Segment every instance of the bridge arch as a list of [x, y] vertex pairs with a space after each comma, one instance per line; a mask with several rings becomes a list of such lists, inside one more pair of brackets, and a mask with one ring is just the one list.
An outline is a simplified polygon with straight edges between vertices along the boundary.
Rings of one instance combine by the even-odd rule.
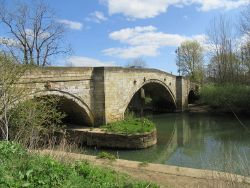
[[69, 93], [57, 90], [50, 90], [48, 91], [43, 91], [34, 93], [28, 97], [28, 99], [35, 98], [54, 96], [59, 97], [58, 108], [58, 109], [66, 114], [66, 116], [63, 120], [63, 122], [67, 124], [67, 126], [92, 126], [94, 123], [94, 118], [93, 114], [87, 104], [85, 103], [79, 98]]
[[199, 95], [200, 85], [199, 85], [195, 83], [191, 83], [187, 94], [187, 98], [188, 104], [192, 104], [194, 103], [199, 99]]
[[129, 94], [128, 93], [128, 97], [126, 100], [124, 112], [124, 114], [126, 110], [130, 108], [131, 103], [133, 103], [133, 101], [138, 100], [138, 96], [140, 92], [141, 89], [143, 89], [145, 93], [144, 93], [146, 98], [147, 97], [150, 96], [153, 101], [155, 97], [156, 98], [160, 99], [162, 103], [158, 105], [163, 105], [162, 108], [166, 107], [165, 110], [167, 110], [171, 111], [175, 110], [177, 106], [176, 103], [176, 99], [173, 92], [171, 90], [168, 85], [166, 85], [163, 81], [155, 79], [148, 79], [150, 80], [146, 80], [142, 83], [138, 84], [138, 86], [133, 88]]

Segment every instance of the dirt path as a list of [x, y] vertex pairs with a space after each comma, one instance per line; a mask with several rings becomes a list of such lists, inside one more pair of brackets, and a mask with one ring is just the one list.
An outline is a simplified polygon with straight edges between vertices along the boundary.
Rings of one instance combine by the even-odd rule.
[[102, 159], [98, 159], [94, 156], [79, 154], [62, 152], [58, 151], [42, 150], [44, 151], [38, 151], [43, 154], [49, 154], [58, 159], [65, 160], [88, 160], [91, 164], [101, 166], [108, 167], [117, 171], [128, 174], [131, 177], [152, 182], [156, 183], [162, 187], [171, 188], [250, 188], [250, 177], [245, 177], [227, 173], [208, 171], [210, 170], [202, 170], [180, 167], [166, 165], [156, 164], [148, 163], [150, 164], [144, 164], [140, 162], [117, 159], [118, 160], [113, 161]]

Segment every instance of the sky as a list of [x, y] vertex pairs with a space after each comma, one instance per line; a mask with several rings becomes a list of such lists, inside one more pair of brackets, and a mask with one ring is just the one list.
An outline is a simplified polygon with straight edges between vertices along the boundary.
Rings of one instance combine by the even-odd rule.
[[[238, 21], [240, 12], [249, 4], [250, 0], [70, 0], [44, 0], [55, 10], [57, 17], [57, 21], [65, 25], [67, 29], [66, 40], [71, 46], [73, 53], [66, 58], [58, 58], [54, 60], [53, 65], [64, 66], [68, 65], [75, 66], [125, 66], [130, 62], [137, 58], [143, 59], [146, 63], [148, 68], [155, 68], [175, 74], [177, 73], [177, 69], [175, 61], [175, 50], [183, 41], [195, 39], [203, 44], [207, 42], [207, 30], [212, 19], [222, 14], [229, 18], [234, 22]], [[5, 34], [6, 31], [0, 28], [0, 36]]]

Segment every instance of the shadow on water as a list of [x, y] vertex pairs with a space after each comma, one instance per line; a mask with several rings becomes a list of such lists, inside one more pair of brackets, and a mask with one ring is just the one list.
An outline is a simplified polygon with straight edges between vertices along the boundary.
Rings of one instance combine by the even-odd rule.
[[[250, 176], [250, 135], [238, 123], [233, 117], [225, 116], [214, 116], [207, 114], [184, 114], [170, 113], [168, 114], [154, 115], [150, 117], [157, 126], [158, 144], [148, 149], [136, 150], [105, 150], [116, 155], [123, 159], [143, 161], [194, 168], [218, 170], [246, 175]], [[97, 154], [104, 149], [99, 149], [87, 148], [86, 151], [89, 154]], [[250, 119], [243, 119], [244, 123], [250, 128]]]

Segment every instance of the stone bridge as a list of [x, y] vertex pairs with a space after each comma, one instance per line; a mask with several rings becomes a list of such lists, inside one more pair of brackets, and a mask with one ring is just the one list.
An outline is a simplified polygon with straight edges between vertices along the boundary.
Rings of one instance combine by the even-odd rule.
[[21, 82], [34, 91], [31, 95], [31, 97], [49, 96], [52, 95], [59, 96], [60, 100], [59, 109], [60, 109], [67, 114], [66, 122], [77, 125], [93, 125], [97, 126], [119, 120], [124, 118], [124, 113], [134, 99], [134, 101], [142, 95], [149, 96], [154, 99], [155, 98], [160, 101], [159, 104], [166, 108], [177, 111], [183, 111], [187, 109], [188, 105], [188, 99], [189, 93], [197, 90], [198, 86], [189, 82], [190, 81], [180, 76], [176, 76], [156, 69], [139, 69], [131, 68], [109, 67], [81, 68], [71, 67], [73, 68], [59, 67], [48, 67], [46, 68], [39, 68], [26, 73], [26, 75], [22, 77]]

